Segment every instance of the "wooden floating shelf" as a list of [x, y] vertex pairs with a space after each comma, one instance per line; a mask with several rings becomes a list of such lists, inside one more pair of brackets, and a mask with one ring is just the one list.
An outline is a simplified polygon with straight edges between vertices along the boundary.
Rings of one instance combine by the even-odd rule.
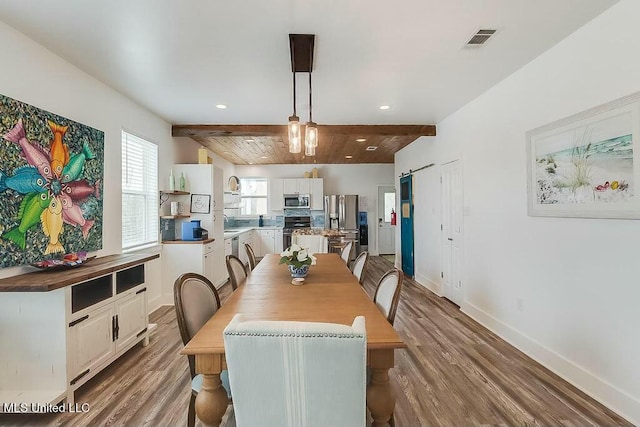
[[161, 193], [171, 195], [188, 195], [191, 193], [184, 191], [161, 191]]
[[184, 218], [188, 218], [191, 216], [189, 215], [164, 215], [159, 217], [162, 219], [173, 219]]

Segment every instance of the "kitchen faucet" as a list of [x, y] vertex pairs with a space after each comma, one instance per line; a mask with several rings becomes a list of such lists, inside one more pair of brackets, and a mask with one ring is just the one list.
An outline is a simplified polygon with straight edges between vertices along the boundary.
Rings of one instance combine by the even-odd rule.
[[229, 222], [229, 219], [227, 215], [225, 214], [223, 214], [224, 220], [224, 222], [225, 224]]

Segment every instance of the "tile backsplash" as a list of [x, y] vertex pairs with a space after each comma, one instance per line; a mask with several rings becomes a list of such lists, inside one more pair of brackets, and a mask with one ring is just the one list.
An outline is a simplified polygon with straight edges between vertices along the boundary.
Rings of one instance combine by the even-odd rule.
[[[319, 210], [297, 209], [295, 210], [287, 210], [285, 216], [311, 216], [311, 221], [312, 227], [324, 227], [324, 210]], [[224, 228], [253, 227], [258, 227], [258, 218], [227, 217], [224, 224]], [[264, 216], [264, 226], [275, 227], [284, 227], [284, 215], [277, 215], [272, 217]]]

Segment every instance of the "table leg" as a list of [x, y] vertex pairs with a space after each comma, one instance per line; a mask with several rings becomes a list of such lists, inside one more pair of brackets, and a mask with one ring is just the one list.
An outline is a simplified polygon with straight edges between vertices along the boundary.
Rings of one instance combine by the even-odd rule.
[[222, 385], [220, 378], [220, 374], [203, 374], [203, 382], [202, 389], [198, 394], [196, 398], [195, 408], [197, 416], [205, 426], [219, 426], [227, 409], [228, 403], [228, 396]]
[[205, 426], [220, 426], [223, 417], [227, 409], [228, 403], [228, 397], [226, 392], [221, 383], [220, 374], [223, 368], [224, 362], [224, 355], [196, 355], [196, 372], [203, 374], [203, 382], [201, 390], [196, 397], [195, 408], [197, 416]]
[[389, 424], [395, 407], [395, 397], [389, 381], [388, 369], [392, 368], [394, 359], [392, 350], [369, 351], [369, 364], [371, 371], [371, 379], [367, 387], [367, 406], [371, 413], [373, 420], [372, 427], [382, 427]]

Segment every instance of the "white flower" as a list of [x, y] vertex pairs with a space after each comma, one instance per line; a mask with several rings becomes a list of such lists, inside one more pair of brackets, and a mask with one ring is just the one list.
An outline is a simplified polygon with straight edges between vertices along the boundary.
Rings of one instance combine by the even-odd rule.
[[304, 248], [296, 244], [292, 244], [289, 249], [292, 253], [295, 252], [299, 251]]
[[302, 249], [298, 252], [297, 257], [298, 261], [302, 262], [307, 260], [308, 256], [307, 251], [304, 249]]
[[311, 265], [316, 265], [316, 262], [317, 258], [315, 256], [311, 255], [308, 256], [312, 259], [310, 260], [312, 260]]
[[290, 248], [287, 248], [287, 249], [282, 252], [281, 252], [280, 256], [283, 257], [288, 257], [292, 256], [292, 251], [291, 253]]

